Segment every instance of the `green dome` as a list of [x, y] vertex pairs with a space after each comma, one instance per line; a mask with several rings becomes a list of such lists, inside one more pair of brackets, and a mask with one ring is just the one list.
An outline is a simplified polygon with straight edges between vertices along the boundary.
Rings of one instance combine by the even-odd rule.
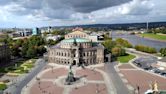
[[75, 41], [79, 43], [86, 42], [90, 42], [90, 40], [83, 38], [72, 38], [70, 39], [66, 39], [61, 42], [69, 43], [73, 43]]

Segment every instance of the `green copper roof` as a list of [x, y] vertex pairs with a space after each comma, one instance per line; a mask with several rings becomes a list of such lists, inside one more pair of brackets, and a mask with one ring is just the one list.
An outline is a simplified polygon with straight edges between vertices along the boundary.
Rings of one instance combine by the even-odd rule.
[[66, 39], [61, 42], [69, 43], [73, 43], [75, 41], [79, 43], [82, 42], [90, 42], [90, 40], [83, 38], [73, 38], [69, 39]]

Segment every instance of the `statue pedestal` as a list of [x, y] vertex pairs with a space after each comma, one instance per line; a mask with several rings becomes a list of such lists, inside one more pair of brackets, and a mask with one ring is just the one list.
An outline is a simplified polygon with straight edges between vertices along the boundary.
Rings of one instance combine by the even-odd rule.
[[67, 78], [65, 80], [65, 84], [67, 85], [71, 85], [78, 80], [75, 76], [74, 78], [74, 75], [72, 71], [71, 70], [68, 74]]

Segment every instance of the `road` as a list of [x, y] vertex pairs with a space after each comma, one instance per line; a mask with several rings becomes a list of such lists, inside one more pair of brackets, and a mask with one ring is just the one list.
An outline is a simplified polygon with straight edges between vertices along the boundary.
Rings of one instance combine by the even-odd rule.
[[43, 68], [46, 64], [46, 63], [43, 59], [39, 59], [36, 63], [36, 66], [30, 71], [31, 72], [27, 74], [20, 77], [16, 80], [17, 81], [12, 84], [14, 85], [12, 85], [6, 90], [4, 91], [7, 92], [5, 91], [10, 92], [10, 94], [21, 94], [21, 91], [25, 85], [26, 86], [31, 80], [31, 78], [32, 80], [34, 76], [35, 77]]
[[105, 65], [105, 69], [108, 74], [110, 78], [111, 81], [112, 79], [113, 84], [116, 89], [117, 94], [130, 94], [128, 88], [127, 87], [123, 82], [118, 74], [114, 68], [114, 67], [116, 64], [116, 62], [111, 62], [113, 63], [106, 63]]
[[135, 50], [136, 49], [130, 48], [125, 48], [126, 52], [135, 54], [140, 57], [146, 57], [144, 56], [148, 57], [157, 58], [159, 57], [152, 54], [147, 53]]

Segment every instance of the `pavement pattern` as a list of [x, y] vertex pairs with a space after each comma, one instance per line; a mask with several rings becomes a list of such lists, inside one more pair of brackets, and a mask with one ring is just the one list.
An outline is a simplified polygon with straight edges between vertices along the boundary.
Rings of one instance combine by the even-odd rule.
[[[132, 66], [128, 64], [128, 67], [127, 65], [123, 66], [125, 65], [121, 65], [119, 68], [121, 74], [122, 72], [123, 76], [122, 78], [123, 78], [127, 79], [127, 83], [131, 85], [136, 89], [137, 89], [138, 85], [140, 89], [139, 90], [140, 94], [143, 94], [146, 90], [150, 89], [150, 84], [153, 82], [157, 81], [158, 85], [160, 90], [166, 90], [166, 78], [157, 76], [157, 75], [150, 73], [144, 71], [136, 68], [129, 69], [127, 68]], [[126, 70], [125, 68], [126, 66]]]
[[109, 77], [108, 77], [106, 72], [102, 69], [104, 69], [104, 64], [95, 65], [93, 66], [89, 66], [84, 69], [79, 67], [73, 67], [72, 69], [75, 76], [80, 78], [81, 79], [77, 82], [71, 85], [64, 85], [64, 81], [68, 73], [68, 68], [70, 67], [65, 65], [51, 64], [50, 62], [50, 64], [45, 67], [47, 68], [45, 68], [25, 86], [24, 87], [21, 94], [116, 94], [116, 93], [111, 82], [110, 81]]

